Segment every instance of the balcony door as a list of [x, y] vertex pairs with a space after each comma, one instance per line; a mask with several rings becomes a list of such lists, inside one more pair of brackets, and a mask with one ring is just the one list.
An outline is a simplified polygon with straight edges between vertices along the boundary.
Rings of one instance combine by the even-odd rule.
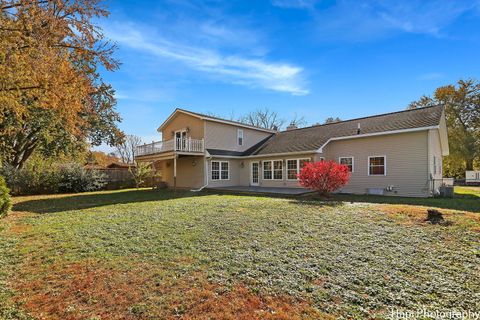
[[180, 130], [175, 132], [175, 144], [176, 150], [184, 151], [186, 149], [187, 141], [187, 134], [186, 130]]
[[259, 162], [251, 162], [251, 185], [254, 186], [258, 186], [259, 184], [259, 169], [260, 167]]

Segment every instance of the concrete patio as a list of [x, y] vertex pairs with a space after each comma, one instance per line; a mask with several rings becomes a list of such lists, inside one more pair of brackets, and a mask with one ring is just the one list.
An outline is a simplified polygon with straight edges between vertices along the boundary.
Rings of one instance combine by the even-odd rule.
[[303, 195], [308, 193], [312, 193], [312, 191], [304, 188], [270, 187], [248, 186], [231, 186], [229, 187], [222, 187], [206, 188], [209, 190], [225, 192], [245, 193], [264, 194], [287, 195]]

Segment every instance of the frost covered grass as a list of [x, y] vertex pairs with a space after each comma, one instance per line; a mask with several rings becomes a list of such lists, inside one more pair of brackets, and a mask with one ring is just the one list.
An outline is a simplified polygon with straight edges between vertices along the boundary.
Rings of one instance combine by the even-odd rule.
[[428, 225], [422, 221], [423, 207], [412, 206], [288, 199], [263, 197], [203, 194], [126, 190], [70, 195], [23, 197], [15, 199], [14, 212], [5, 220], [0, 235], [2, 255], [0, 269], [0, 316], [14, 319], [30, 315], [37, 318], [64, 319], [124, 318], [129, 319], [189, 319], [196, 318], [253, 319], [386, 318], [390, 308], [410, 310], [422, 308], [479, 310], [480, 296], [480, 221], [476, 212], [446, 211], [445, 218], [453, 223], [447, 226]]

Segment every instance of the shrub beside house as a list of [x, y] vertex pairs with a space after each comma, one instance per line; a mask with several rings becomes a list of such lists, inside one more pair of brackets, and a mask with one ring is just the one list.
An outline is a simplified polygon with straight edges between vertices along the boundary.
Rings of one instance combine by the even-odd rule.
[[12, 205], [11, 200], [9, 193], [9, 189], [8, 189], [4, 178], [0, 176], [0, 218], [1, 218], [7, 215]]

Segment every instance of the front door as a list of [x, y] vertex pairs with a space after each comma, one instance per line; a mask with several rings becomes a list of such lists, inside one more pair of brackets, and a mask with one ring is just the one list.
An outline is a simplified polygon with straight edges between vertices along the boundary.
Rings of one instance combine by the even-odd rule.
[[259, 184], [259, 162], [251, 162], [251, 185], [254, 186], [258, 186]]
[[175, 138], [176, 150], [183, 151], [185, 151], [186, 147], [186, 144], [187, 132], [183, 130], [181, 131], [176, 131], [175, 134]]

